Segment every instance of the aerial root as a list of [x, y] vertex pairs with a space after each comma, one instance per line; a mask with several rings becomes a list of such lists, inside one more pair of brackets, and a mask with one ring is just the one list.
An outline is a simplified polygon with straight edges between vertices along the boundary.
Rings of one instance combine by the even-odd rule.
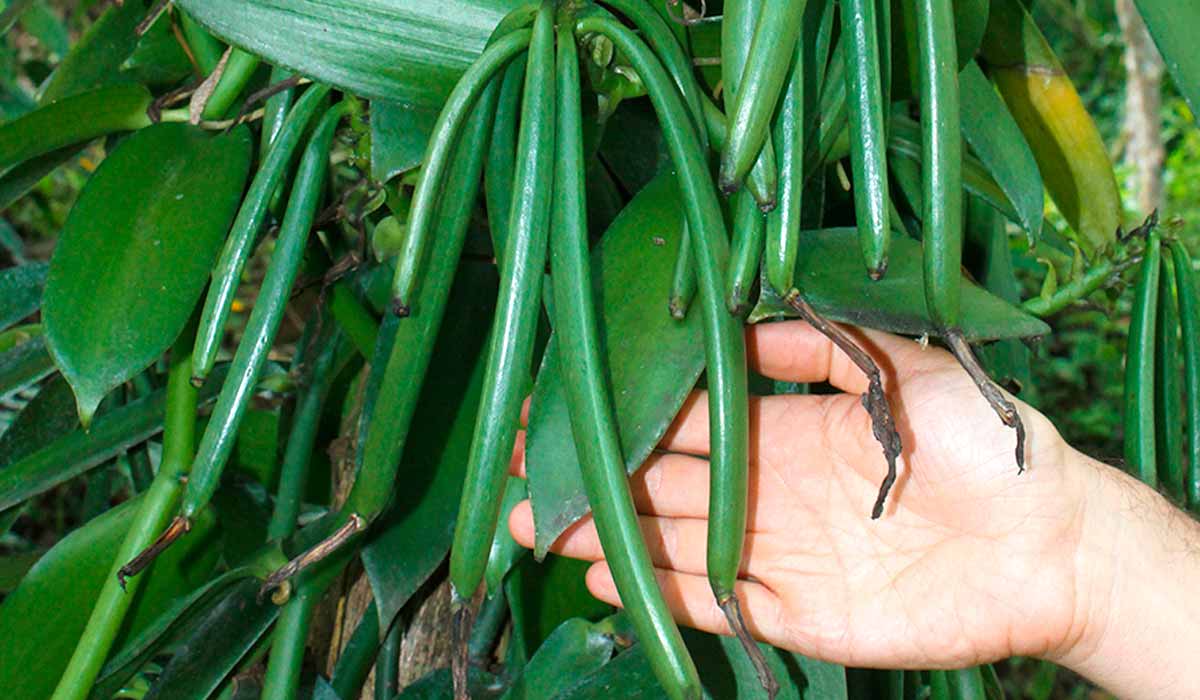
[[1005, 425], [1015, 430], [1017, 438], [1015, 454], [1018, 473], [1023, 473], [1025, 468], [1025, 453], [1026, 431], [1015, 405], [1007, 399], [1001, 389], [988, 375], [981, 365], [961, 331], [952, 329], [945, 334], [946, 341], [951, 351], [974, 382], [983, 396]]
[[882, 447], [887, 464], [887, 473], [881, 485], [872, 512], [873, 520], [881, 517], [886, 500], [897, 476], [897, 460], [902, 451], [902, 443], [883, 388], [881, 371], [878, 365], [867, 352], [839, 327], [818, 314], [803, 298], [798, 290], [793, 290], [785, 299], [786, 303], [813, 327], [832, 341], [866, 376], [869, 383], [867, 392], [861, 398], [862, 404], [871, 418], [873, 434]]

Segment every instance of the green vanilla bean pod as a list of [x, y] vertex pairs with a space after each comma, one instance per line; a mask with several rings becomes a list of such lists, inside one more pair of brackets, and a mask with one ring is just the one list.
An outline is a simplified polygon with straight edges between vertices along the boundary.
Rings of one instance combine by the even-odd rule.
[[198, 391], [190, 382], [192, 337], [195, 331], [194, 318], [176, 341], [171, 351], [168, 377], [162, 455], [159, 470], [138, 507], [138, 514], [126, 536], [115, 562], [113, 574], [106, 580], [79, 641], [53, 695], [54, 700], [82, 700], [86, 698], [101, 669], [140, 585], [141, 577], [126, 580], [122, 565], [152, 543], [176, 509], [183, 487], [183, 479], [191, 466], [194, 449]]
[[[278, 140], [293, 104], [296, 90], [294, 86], [279, 91], [269, 97], [264, 104], [259, 160], [265, 161], [271, 149]], [[275, 67], [271, 71], [270, 82], [273, 86], [290, 80], [294, 74], [286, 69]]]
[[488, 147], [487, 162], [484, 171], [484, 184], [488, 221], [496, 260], [502, 259], [509, 228], [509, 217], [513, 192], [513, 183], [517, 157], [517, 138], [520, 115], [521, 99], [525, 75], [525, 60], [513, 59], [505, 70], [500, 88]]
[[1129, 345], [1126, 356], [1124, 433], [1124, 453], [1129, 470], [1148, 485], [1157, 486], [1157, 460], [1155, 420], [1155, 342], [1161, 266], [1161, 244], [1159, 233], [1154, 229], [1147, 237], [1140, 275], [1136, 288], [1128, 336]]
[[[745, 185], [759, 203], [761, 209], [772, 209], [777, 198], [777, 173], [767, 173], [765, 169], [756, 163], [746, 180]], [[727, 138], [727, 128], [725, 116], [711, 100], [704, 98], [702, 104], [705, 128], [709, 143], [714, 150], [720, 151], [724, 149]]]
[[662, 123], [665, 140], [677, 170], [696, 261], [705, 335], [711, 440], [711, 478], [708, 568], [710, 584], [733, 632], [738, 636], [755, 666], [763, 685], [770, 691], [778, 687], [756, 644], [746, 630], [734, 589], [744, 542], [748, 484], [748, 389], [744, 339], [740, 322], [724, 308], [722, 275], [728, 264], [728, 245], [719, 203], [699, 141], [688, 125], [686, 108], [662, 66], [637, 36], [614, 19], [593, 14], [581, 19], [576, 26], [577, 33], [598, 33], [608, 37], [638, 71]]
[[450, 577], [455, 603], [463, 609], [482, 579], [499, 515], [504, 484], [532, 360], [533, 344], [541, 303], [541, 285], [545, 267], [550, 211], [553, 199], [554, 137], [554, 4], [548, 0], [539, 8], [529, 45], [509, 233], [500, 267], [500, 291], [487, 361], [479, 414], [474, 430], [450, 560]]
[[[607, 372], [600, 344], [590, 275], [578, 59], [571, 27], [559, 27], [557, 74], [558, 105], [551, 255], [555, 317], [554, 329], [558, 339], [559, 360], [564, 373], [572, 431], [577, 445], [588, 446], [579, 453], [586, 490], [602, 545], [626, 610], [657, 676], [673, 697], [698, 694], [697, 672], [660, 591], [632, 499], [606, 378]], [[749, 207], [758, 214], [752, 198]]]
[[242, 203], [212, 274], [212, 282], [206, 295], [193, 354], [193, 380], [201, 384], [214, 367], [239, 281], [267, 212], [272, 195], [280, 188], [280, 181], [313, 115], [329, 93], [329, 87], [315, 84], [299, 99], [283, 124], [267, 156], [263, 159]]
[[1182, 435], [1183, 416], [1181, 378], [1182, 368], [1180, 332], [1180, 314], [1176, 294], [1177, 282], [1174, 264], [1163, 254], [1159, 291], [1155, 349], [1156, 353], [1155, 374], [1156, 447], [1158, 455], [1158, 475], [1165, 492], [1181, 503], [1185, 501]]
[[[923, 210], [922, 217], [925, 294], [927, 305], [934, 320], [945, 329], [956, 328], [960, 318], [960, 290], [963, 237], [962, 146], [953, 8], [950, 0], [915, 0], [920, 61], [919, 70], [922, 137]], [[851, 137], [852, 150], [857, 139]]]
[[[766, 0], [732, 0], [725, 3], [722, 25], [721, 71], [726, 108], [730, 113], [737, 102], [741, 78], [748, 60], [757, 21], [763, 6], [767, 4]], [[768, 133], [761, 147], [755, 154], [753, 169], [759, 171], [766, 184], [765, 200], [757, 197], [761, 211], [768, 212], [776, 206], [777, 186], [777, 170], [772, 139]], [[728, 150], [734, 124], [727, 123], [725, 136], [721, 145], [722, 150]], [[735, 184], [722, 182], [722, 191], [730, 195], [738, 188]]]
[[289, 203], [259, 295], [231, 364], [229, 374], [200, 443], [183, 499], [179, 515], [168, 529], [166, 544], [187, 530], [197, 511], [208, 503], [216, 489], [233, 448], [238, 429], [284, 313], [303, 255], [317, 207], [323, 191], [329, 156], [329, 149], [336, 127], [349, 105], [343, 102], [327, 110], [310, 138], [299, 166]]
[[1025, 428], [1016, 407], [987, 375], [960, 330], [963, 239], [963, 164], [957, 48], [952, 0], [911, 0], [915, 3], [922, 140], [922, 243], [925, 298], [931, 317], [941, 327], [948, 346], [1002, 422], [1016, 432], [1015, 459], [1019, 472], [1024, 472], [1025, 450]]
[[790, 61], [797, 48], [806, 0], [793, 1], [761, 2], [747, 58], [729, 111], [728, 136], [721, 162], [719, 181], [720, 187], [726, 191], [737, 189], [753, 165], [767, 140], [773, 115], [789, 72]]
[[201, 114], [201, 118], [207, 120], [217, 120], [227, 116], [234, 102], [249, 82], [260, 64], [260, 60], [257, 56], [233, 47], [225, 61], [224, 68]]
[[[724, 118], [704, 94], [695, 76], [691, 60], [662, 16], [643, 0], [607, 0], [605, 4], [625, 15], [642, 34], [670, 74], [685, 101], [703, 148], [707, 150], [710, 138], [706, 108], [715, 113], [720, 122], [722, 144], [726, 132]], [[668, 309], [673, 318], [684, 319], [696, 291], [696, 277], [688, 233], [684, 229], [676, 262], [668, 304]], [[750, 188], [757, 198], [768, 199], [762, 169], [757, 169]]]
[[782, 296], [787, 296], [794, 287], [794, 271], [800, 244], [802, 191], [804, 182], [805, 80], [804, 45], [798, 42], [791, 66], [788, 80], [774, 125], [775, 141], [778, 147], [779, 183], [777, 208], [767, 215], [765, 235], [764, 264], [766, 281]]
[[[761, 255], [764, 222], [761, 216], [754, 216], [749, 210], [748, 203], [739, 197], [733, 201], [734, 215], [732, 236], [733, 251], [726, 274], [726, 303], [731, 313], [741, 315], [748, 304]], [[722, 73], [727, 109], [731, 113], [740, 98], [742, 77], [750, 60], [750, 50], [758, 20], [765, 6], [771, 4], [760, 0], [733, 0], [725, 4], [722, 32]], [[764, 142], [749, 158], [750, 166], [766, 169], [777, 178], [773, 144], [764, 137]], [[738, 124], [730, 119], [727, 124], [724, 152], [729, 154], [730, 146], [736, 146]], [[737, 183], [723, 179], [719, 183], [724, 193], [733, 194], [738, 188]], [[681, 252], [694, 252], [693, 247], [681, 248]], [[786, 72], [786, 64], [781, 69]]]
[[731, 314], [740, 317], [747, 313], [752, 306], [751, 295], [758, 277], [764, 242], [766, 219], [749, 192], [738, 192], [733, 196], [734, 218], [733, 224], [734, 234], [728, 272], [728, 294], [726, 303]]
[[507, 15], [494, 32], [489, 44], [477, 61], [468, 68], [451, 93], [435, 124], [424, 160], [424, 166], [413, 197], [403, 249], [399, 255], [392, 290], [394, 312], [402, 317], [411, 313], [411, 300], [417, 288], [429, 241], [433, 234], [431, 224], [449, 165], [449, 158], [473, 106], [493, 76], [530, 45], [530, 31], [516, 28], [525, 26], [530, 20], [535, 7], [529, 6], [518, 9]]
[[692, 245], [687, 223], [684, 222], [681, 233], [682, 237], [679, 251], [675, 261], [668, 305], [669, 312], [673, 318], [680, 320], [686, 318], [687, 311], [696, 292], [697, 286], [696, 275], [691, 247]]
[[1194, 510], [1200, 506], [1200, 302], [1198, 298], [1194, 273], [1188, 252], [1180, 241], [1174, 239], [1168, 244], [1174, 268], [1179, 309], [1185, 376], [1185, 395], [1187, 468], [1184, 479], [1185, 501], [1188, 507]]
[[886, 110], [880, 72], [881, 60], [876, 0], [843, 0], [841, 15], [847, 102], [849, 114], [850, 149], [854, 199], [858, 232], [867, 270], [872, 279], [881, 279], [886, 272], [891, 233], [887, 204], [889, 200], [887, 159]]
[[291, 535], [295, 530], [306, 486], [310, 460], [316, 439], [323, 407], [334, 377], [334, 364], [344, 345], [344, 337], [331, 318], [319, 318], [309, 323], [323, 327], [314, 340], [320, 352], [314, 357], [309, 357], [310, 353], [300, 355], [298, 361], [304, 364], [312, 363], [301, 376], [299, 393], [292, 419], [292, 424], [282, 461], [275, 505], [267, 530], [268, 540], [281, 540]]
[[604, 4], [616, 10], [627, 17], [643, 36], [671, 76], [684, 99], [703, 147], [708, 148], [709, 138], [704, 113], [704, 106], [707, 100], [696, 78], [691, 60], [677, 37], [662, 16], [643, 0], [601, 0]]
[[382, 513], [390, 501], [408, 433], [441, 324], [475, 204], [500, 81], [494, 78], [475, 109], [457, 145], [438, 213], [437, 227], [441, 234], [432, 245], [426, 283], [418, 287], [417, 305], [410, 316], [402, 320], [390, 312], [380, 326], [376, 357], [385, 364], [381, 384], [391, 390], [381, 391], [360, 432], [360, 460], [354, 483], [341, 510], [322, 532], [331, 533], [271, 574], [262, 586], [263, 593], [273, 590], [310, 565], [316, 564], [346, 545]]

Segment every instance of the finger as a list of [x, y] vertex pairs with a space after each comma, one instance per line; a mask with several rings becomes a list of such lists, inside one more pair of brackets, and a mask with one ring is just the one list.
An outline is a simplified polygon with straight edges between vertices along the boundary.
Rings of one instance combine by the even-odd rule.
[[[656, 575], [667, 605], [673, 616], [680, 624], [714, 634], [730, 635], [731, 631], [705, 577], [677, 572], [656, 569]], [[735, 589], [748, 629], [755, 638], [769, 643], [780, 642], [783, 634], [779, 621], [781, 617], [781, 604], [777, 596], [762, 584], [738, 580]], [[586, 580], [589, 591], [600, 600], [616, 606], [622, 605], [606, 562], [597, 562], [587, 571]]]
[[[863, 393], [867, 388], [867, 378], [853, 362], [825, 336], [805, 321], [789, 321], [749, 326], [746, 337], [749, 365], [765, 377], [781, 381], [814, 383], [827, 381], [837, 388], [850, 393]], [[878, 363], [885, 374], [901, 379], [940, 364], [954, 361], [945, 350], [923, 346], [915, 341], [888, 333], [860, 328], [842, 324], [842, 328]]]
[[656, 453], [650, 456], [645, 464], [631, 478], [631, 490], [637, 510], [641, 514], [670, 517], [703, 519], [707, 517], [708, 507], [709, 463], [705, 460], [682, 454]]
[[535, 530], [530, 500], [526, 499], [519, 502], [508, 515], [508, 525], [510, 533], [515, 541], [526, 549], [533, 549], [535, 541]]
[[[856, 418], [844, 423], [828, 420], [830, 406], [848, 400], [852, 407], [858, 407], [857, 400], [845, 394], [831, 395], [786, 395], [766, 397], [751, 397], [749, 403], [750, 444], [751, 462], [764, 458], [770, 459], [777, 450], [791, 450], [796, 443], [795, 435], [811, 436], [805, 443], [805, 448], [813, 459], [823, 458], [815, 450], [843, 437], [843, 431], [860, 429], [864, 424]], [[710, 427], [706, 392], [696, 391], [686, 400], [682, 409], [660, 443], [660, 450], [706, 457], [710, 450]], [[862, 412], [861, 421], [868, 421], [867, 413]], [[832, 430], [838, 431], [838, 435], [827, 435]]]
[[[703, 576], [707, 572], [706, 553], [708, 520], [639, 516], [639, 526], [653, 564], [658, 568]], [[589, 561], [601, 561], [605, 556], [594, 521], [587, 516], [569, 529], [549, 548], [553, 552], [567, 557]], [[762, 554], [767, 545], [767, 536], [747, 532], [739, 575], [759, 578], [769, 573], [768, 555]]]
[[525, 459], [526, 430], [519, 430], [516, 434], [514, 442], [514, 446], [509, 465], [509, 474], [516, 477], [527, 478], [527, 473]]
[[530, 408], [532, 400], [532, 395], [525, 398], [522, 404], [520, 415], [520, 424], [522, 428], [526, 428], [528, 425]]

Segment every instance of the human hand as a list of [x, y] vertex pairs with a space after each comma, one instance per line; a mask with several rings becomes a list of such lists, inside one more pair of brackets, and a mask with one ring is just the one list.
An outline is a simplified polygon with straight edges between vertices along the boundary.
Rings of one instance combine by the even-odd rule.
[[[752, 400], [749, 520], [739, 595], [751, 632], [764, 642], [846, 665], [924, 668], [967, 666], [1016, 654], [1051, 656], [1066, 651], [1076, 627], [1074, 547], [1080, 540], [1086, 475], [1071, 467], [1074, 453], [1042, 415], [1017, 401], [1028, 432], [1027, 473], [1019, 475], [1013, 458], [1014, 433], [1002, 425], [965, 372], [947, 352], [883, 333], [850, 330], [879, 363], [904, 446], [899, 477], [883, 517], [873, 522], [868, 515], [887, 466], [859, 399], [867, 378], [821, 335], [799, 321], [756, 326], [747, 331], [751, 365], [767, 378], [800, 382], [828, 382], [846, 393], [822, 396], [774, 396]], [[729, 632], [705, 578], [708, 424], [705, 397], [699, 391], [690, 398], [656, 453], [632, 480], [635, 501], [668, 604], [681, 623], [720, 634]], [[598, 562], [587, 574], [588, 587], [600, 599], [620, 604], [590, 518], [568, 529], [552, 549], [560, 554]], [[513, 510], [509, 525], [517, 542], [531, 547], [534, 527], [527, 501]]]

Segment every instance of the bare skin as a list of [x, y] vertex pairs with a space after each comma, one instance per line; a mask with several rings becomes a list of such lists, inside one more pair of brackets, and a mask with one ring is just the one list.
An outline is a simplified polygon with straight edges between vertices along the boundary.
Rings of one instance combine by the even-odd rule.
[[[886, 465], [858, 396], [866, 387], [865, 375], [809, 325], [796, 321], [753, 327], [747, 335], [751, 364], [762, 375], [783, 381], [832, 383], [843, 395], [763, 397], [752, 402], [749, 523], [739, 595], [750, 630], [761, 640], [820, 659], [864, 667], [957, 668], [1019, 655], [1048, 658], [1081, 672], [1124, 698], [1200, 697], [1200, 682], [1189, 673], [1191, 652], [1200, 647], [1200, 527], [1148, 488], [1070, 448], [1045, 416], [1015, 400], [1028, 431], [1027, 472], [1019, 476], [1013, 459], [1014, 433], [1003, 426], [950, 354], [887, 334], [849, 329], [880, 364], [904, 446], [898, 481], [880, 521], [868, 516]], [[632, 480], [635, 500], [668, 604], [680, 623], [715, 633], [729, 634], [705, 579], [708, 433], [705, 396], [692, 395], [656, 453]], [[601, 600], [620, 604], [593, 526], [587, 518], [564, 533], [552, 551], [596, 563], [587, 574], [588, 589]], [[527, 501], [510, 514], [510, 528], [518, 543], [533, 546], [533, 524]], [[520, 439], [513, 469], [521, 471]]]

